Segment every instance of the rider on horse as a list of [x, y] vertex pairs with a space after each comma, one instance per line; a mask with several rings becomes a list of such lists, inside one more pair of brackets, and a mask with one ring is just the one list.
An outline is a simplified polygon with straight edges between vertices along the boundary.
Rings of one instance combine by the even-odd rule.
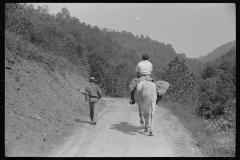
[[[134, 96], [134, 92], [135, 88], [137, 85], [139, 81], [139, 78], [144, 77], [144, 79], [154, 82], [154, 79], [150, 77], [151, 73], [153, 69], [153, 67], [152, 63], [148, 61], [149, 57], [148, 54], [144, 54], [142, 57], [142, 61], [137, 64], [136, 70], [137, 74], [137, 78], [134, 78], [130, 84], [129, 87], [131, 95], [131, 98], [129, 102], [131, 104], [135, 104]], [[157, 103], [161, 97], [157, 93]]]

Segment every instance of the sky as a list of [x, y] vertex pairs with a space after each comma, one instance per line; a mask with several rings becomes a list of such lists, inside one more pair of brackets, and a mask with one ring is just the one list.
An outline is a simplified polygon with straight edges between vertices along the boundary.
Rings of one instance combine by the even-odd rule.
[[49, 14], [61, 12], [62, 7], [66, 7], [72, 17], [77, 17], [80, 21], [93, 26], [98, 26], [100, 29], [105, 28], [113, 29], [120, 32], [125, 30], [125, 31], [130, 32], [135, 35], [144, 35], [144, 37], [148, 36], [152, 39], [167, 44], [171, 44], [176, 53], [185, 53], [187, 57], [193, 58], [206, 55], [218, 47], [230, 41], [236, 40], [236, 8], [235, 3], [33, 3], [35, 10], [38, 5], [42, 6], [45, 4], [50, 8]]

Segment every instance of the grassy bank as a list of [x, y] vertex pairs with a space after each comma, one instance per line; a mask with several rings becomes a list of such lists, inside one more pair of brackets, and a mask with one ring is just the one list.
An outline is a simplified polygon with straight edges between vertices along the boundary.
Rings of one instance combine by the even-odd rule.
[[214, 121], [205, 120], [194, 115], [189, 114], [184, 108], [184, 107], [179, 104], [173, 103], [166, 103], [168, 104], [163, 104], [164, 107], [168, 108], [173, 115], [179, 118], [179, 119], [186, 129], [188, 129], [192, 136], [196, 142], [196, 146], [200, 148], [203, 154], [210, 157], [234, 157], [235, 155], [235, 135], [233, 132], [229, 131], [223, 131], [218, 128], [217, 127]]

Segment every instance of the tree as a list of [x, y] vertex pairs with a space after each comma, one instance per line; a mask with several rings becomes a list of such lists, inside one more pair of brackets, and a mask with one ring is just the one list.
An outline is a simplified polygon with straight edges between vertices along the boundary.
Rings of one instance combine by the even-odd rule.
[[164, 97], [166, 98], [163, 98], [167, 101], [171, 101], [178, 102], [181, 104], [185, 105], [188, 110], [189, 110], [192, 114], [198, 105], [199, 107], [199, 85], [197, 79], [197, 77], [192, 73], [189, 70], [185, 63], [185, 59], [181, 61], [178, 57], [175, 57], [168, 65], [164, 70], [164, 71], [160, 76], [162, 79], [170, 83], [170, 86]]
[[202, 78], [205, 79], [213, 77], [217, 74], [216, 68], [213, 66], [209, 64], [211, 63], [208, 63], [206, 68], [204, 70], [202, 74]]
[[235, 49], [231, 50], [227, 53], [218, 58], [214, 61], [210, 63], [207, 63], [206, 67], [204, 69], [201, 73], [202, 78], [204, 79], [201, 84], [201, 89], [202, 105], [198, 110], [198, 115], [206, 117], [206, 110], [208, 115], [207, 118], [211, 118], [213, 119], [217, 118], [222, 117], [229, 106], [228, 105], [236, 96], [236, 85], [235, 81], [236, 77], [236, 70], [232, 69], [235, 67], [236, 63], [235, 57], [236, 53]]
[[70, 17], [71, 17], [69, 12], [67, 8], [63, 7], [61, 11], [61, 14], [62, 18], [70, 19]]
[[40, 13], [45, 14], [49, 14], [50, 9], [49, 6], [45, 5], [41, 6], [38, 6], [38, 9], [37, 9]]

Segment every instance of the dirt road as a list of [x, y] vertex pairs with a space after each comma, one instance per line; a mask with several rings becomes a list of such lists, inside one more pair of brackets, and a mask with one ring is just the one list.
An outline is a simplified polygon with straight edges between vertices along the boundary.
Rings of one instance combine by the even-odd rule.
[[201, 157], [203, 156], [198, 149], [194, 146], [194, 142], [191, 137], [180, 123], [176, 117], [170, 114], [168, 110], [162, 107], [156, 106], [156, 109], [154, 119], [154, 136], [149, 136], [148, 133], [143, 132], [144, 127], [140, 126], [140, 119], [138, 115], [138, 110], [137, 105], [129, 105], [127, 99], [104, 98], [106, 105], [99, 114], [99, 120], [96, 126], [89, 124], [89, 120], [82, 120], [80, 121], [85, 122], [84, 129], [82, 127], [81, 132], [77, 132], [72, 136], [66, 139], [66, 141], [63, 145], [56, 148], [49, 156], [58, 157]]

